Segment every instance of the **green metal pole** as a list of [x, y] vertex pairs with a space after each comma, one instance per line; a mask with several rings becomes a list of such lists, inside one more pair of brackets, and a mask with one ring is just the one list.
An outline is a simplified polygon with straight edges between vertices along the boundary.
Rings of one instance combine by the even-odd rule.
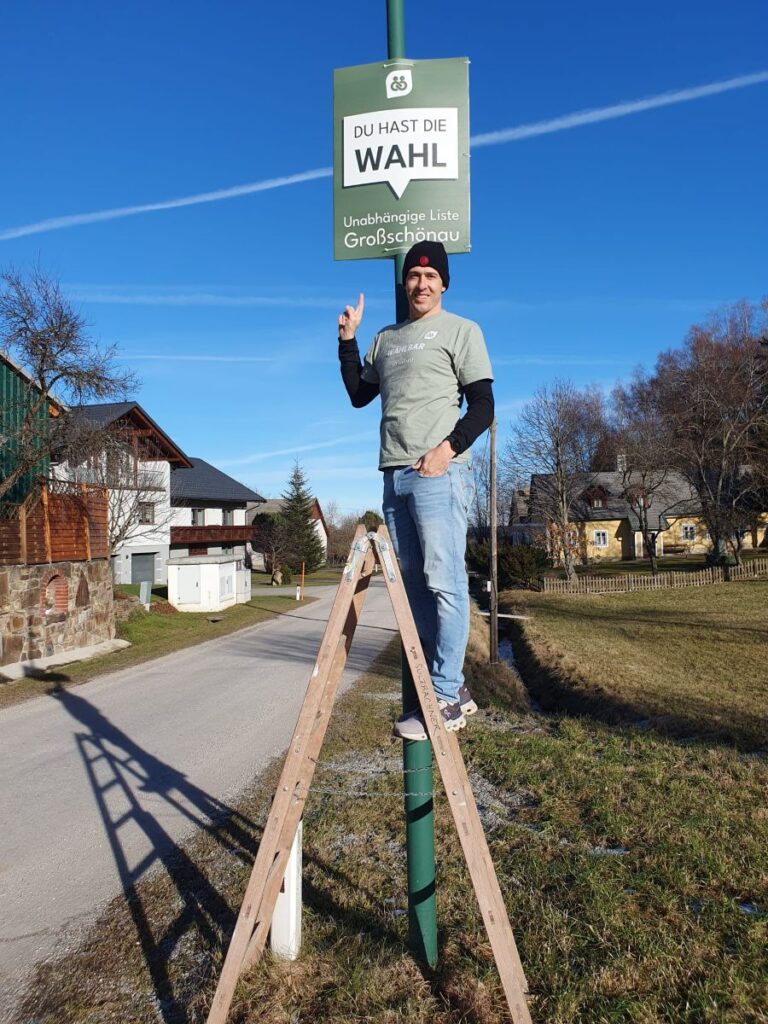
[[[431, 742], [404, 740], [403, 747], [409, 923], [409, 945], [416, 957], [434, 968], [438, 961], [435, 867], [432, 749]], [[387, 0], [388, 59], [405, 58], [405, 48], [403, 0]], [[397, 254], [394, 259], [396, 318], [398, 323], [408, 317], [408, 305], [402, 281], [404, 254]], [[403, 712], [418, 710], [418, 699], [404, 650], [401, 659]]]

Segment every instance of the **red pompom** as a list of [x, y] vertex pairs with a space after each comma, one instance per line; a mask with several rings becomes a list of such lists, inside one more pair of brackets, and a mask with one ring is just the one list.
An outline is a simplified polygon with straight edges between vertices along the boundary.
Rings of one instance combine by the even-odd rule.
[[419, 258], [419, 264], [422, 266], [427, 266], [429, 263], [429, 259], [427, 256], [423, 255]]

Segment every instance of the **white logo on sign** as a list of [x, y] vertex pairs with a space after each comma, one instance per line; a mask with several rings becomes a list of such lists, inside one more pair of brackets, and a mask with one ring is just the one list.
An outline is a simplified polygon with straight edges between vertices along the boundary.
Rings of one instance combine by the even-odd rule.
[[458, 111], [456, 107], [422, 107], [374, 111], [343, 117], [343, 187], [366, 185], [382, 182], [387, 183], [399, 201], [411, 180], [458, 180]]
[[413, 85], [412, 78], [412, 73], [410, 69], [401, 69], [390, 72], [387, 76], [385, 81], [386, 87], [386, 96], [390, 99], [402, 97], [409, 94], [412, 90]]
[[437, 336], [438, 332], [434, 330], [426, 332], [423, 337], [425, 341], [432, 340]]

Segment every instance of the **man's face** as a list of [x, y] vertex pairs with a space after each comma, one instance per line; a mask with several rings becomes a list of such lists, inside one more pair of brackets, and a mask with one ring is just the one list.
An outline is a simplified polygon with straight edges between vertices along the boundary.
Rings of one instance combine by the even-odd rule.
[[410, 316], [412, 320], [440, 312], [442, 294], [445, 290], [440, 276], [434, 268], [428, 267], [414, 267], [409, 270], [405, 280], [405, 290], [409, 305]]

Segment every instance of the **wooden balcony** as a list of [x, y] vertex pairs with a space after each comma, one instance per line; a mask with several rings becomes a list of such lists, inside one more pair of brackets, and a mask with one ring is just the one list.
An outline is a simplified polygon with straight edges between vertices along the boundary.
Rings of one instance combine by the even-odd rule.
[[215, 525], [207, 526], [171, 526], [171, 545], [201, 545], [244, 544], [252, 538], [252, 527], [247, 525], [237, 526]]
[[108, 512], [107, 493], [103, 488], [51, 479], [40, 481], [22, 504], [0, 508], [0, 564], [15, 564], [28, 565], [62, 561], [80, 561], [109, 557], [107, 522]]

